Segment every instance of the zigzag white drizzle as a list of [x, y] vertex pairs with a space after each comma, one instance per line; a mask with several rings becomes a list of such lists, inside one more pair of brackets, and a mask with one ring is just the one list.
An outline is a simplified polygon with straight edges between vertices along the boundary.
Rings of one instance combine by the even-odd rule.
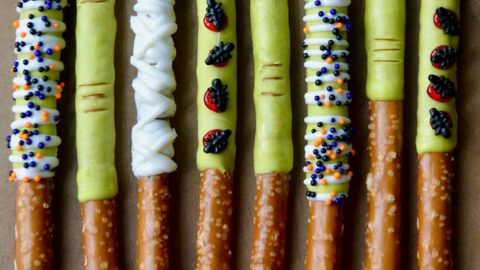
[[176, 54], [172, 38], [177, 29], [173, 7], [174, 1], [170, 0], [139, 0], [134, 8], [138, 15], [131, 18], [131, 27], [135, 34], [134, 51], [130, 63], [138, 69], [138, 74], [132, 85], [135, 91], [135, 99], [137, 110], [137, 123], [132, 130], [132, 166], [135, 176], [150, 176], [175, 171], [177, 166], [172, 159], [174, 154], [173, 143], [177, 135], [174, 129], [170, 127], [169, 118], [173, 117], [176, 107], [172, 93], [176, 87], [172, 64]]

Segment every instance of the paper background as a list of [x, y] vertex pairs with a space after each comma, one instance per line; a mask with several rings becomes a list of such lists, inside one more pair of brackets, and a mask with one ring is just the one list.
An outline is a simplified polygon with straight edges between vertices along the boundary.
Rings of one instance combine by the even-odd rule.
[[[466, 0], [462, 2], [462, 27], [458, 108], [460, 117], [454, 201], [454, 257], [455, 269], [476, 269], [480, 263], [478, 252], [480, 245], [480, 210], [477, 200], [480, 189], [480, 144], [476, 143], [480, 135], [480, 114], [477, 110], [480, 99], [478, 92], [480, 56], [478, 52], [478, 33], [480, 22], [480, 1]], [[178, 53], [174, 66], [178, 83], [175, 97], [179, 108], [173, 123], [179, 135], [175, 147], [179, 169], [171, 183], [171, 235], [172, 269], [194, 269], [196, 223], [198, 208], [198, 173], [195, 166], [196, 132], [195, 83], [196, 43], [196, 5], [194, 0], [177, 0], [176, 9], [179, 29], [174, 38]], [[66, 10], [66, 21], [69, 29], [66, 35], [68, 47], [64, 55], [66, 71], [62, 74], [67, 86], [59, 106], [62, 121], [59, 126], [59, 133], [63, 139], [59, 154], [61, 161], [55, 181], [54, 199], [55, 237], [55, 269], [82, 269], [82, 258], [80, 238], [81, 226], [75, 179], [76, 163], [75, 156], [74, 69], [75, 47], [74, 39], [75, 9], [74, 5]], [[118, 211], [119, 223], [120, 260], [125, 269], [135, 269], [136, 191], [136, 184], [130, 168], [130, 130], [135, 120], [134, 102], [130, 84], [136, 72], [129, 64], [134, 34], [129, 30], [129, 18], [133, 13], [134, 0], [117, 0], [118, 34], [116, 48], [116, 92], [117, 164], [119, 179]], [[238, 150], [235, 179], [235, 222], [233, 255], [234, 269], [248, 269], [251, 245], [252, 223], [255, 183], [253, 172], [252, 156], [255, 122], [252, 98], [252, 64], [248, 0], [237, 0], [238, 38], [239, 63], [238, 67], [239, 95]], [[346, 211], [343, 257], [343, 269], [361, 269], [363, 255], [366, 207], [364, 182], [367, 169], [366, 139], [367, 135], [367, 101], [364, 94], [365, 64], [363, 20], [364, 0], [353, 0], [350, 13], [355, 31], [349, 36], [353, 52], [351, 89], [355, 100], [351, 108], [352, 118], [357, 131], [354, 141], [358, 153], [353, 162], [355, 174]], [[287, 269], [302, 269], [305, 253], [307, 205], [304, 193], [302, 163], [304, 125], [302, 120], [305, 112], [303, 101], [304, 91], [301, 42], [303, 38], [302, 29], [303, 0], [290, 0], [290, 23], [292, 34], [292, 94], [296, 167], [292, 175], [287, 246]], [[402, 269], [414, 269], [416, 253], [416, 154], [414, 146], [415, 127], [418, 24], [418, 1], [407, 0], [406, 98], [405, 103], [405, 148], [403, 218]], [[15, 57], [13, 53], [14, 31], [10, 24], [16, 17], [14, 0], [2, 0], [0, 12], [0, 75], [1, 96], [0, 133], [7, 135], [13, 115], [9, 110], [13, 103], [10, 97], [11, 75], [8, 68]], [[5, 175], [0, 184], [0, 269], [13, 270], [14, 220], [14, 186], [6, 181], [10, 165], [7, 161], [8, 150], [1, 146], [0, 169]], [[378, 24], [389, 18], [376, 18]]]

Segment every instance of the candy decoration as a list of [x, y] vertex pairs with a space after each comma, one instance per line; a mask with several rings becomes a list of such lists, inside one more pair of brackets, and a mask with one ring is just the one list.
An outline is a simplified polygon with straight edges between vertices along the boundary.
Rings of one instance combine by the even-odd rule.
[[211, 110], [215, 112], [224, 112], [226, 109], [228, 101], [228, 92], [226, 91], [228, 87], [227, 85], [223, 85], [220, 79], [214, 79], [212, 82], [212, 86], [208, 88], [206, 92], [205, 91], [204, 99], [205, 105]]

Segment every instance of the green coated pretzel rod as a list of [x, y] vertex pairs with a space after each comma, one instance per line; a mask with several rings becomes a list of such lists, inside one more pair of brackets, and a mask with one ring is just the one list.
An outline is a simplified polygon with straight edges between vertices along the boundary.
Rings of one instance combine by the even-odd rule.
[[198, 134], [197, 166], [200, 171], [200, 208], [197, 237], [197, 269], [230, 269], [231, 249], [232, 206], [233, 173], [235, 158], [235, 140], [237, 88], [236, 73], [237, 64], [235, 0], [197, 0], [198, 22], [197, 86]]
[[416, 147], [419, 155], [417, 188], [418, 204], [417, 222], [418, 236], [417, 255], [418, 259], [417, 268], [421, 270], [426, 269], [453, 269], [451, 244], [452, 236], [452, 201], [451, 197], [453, 177], [453, 157], [452, 152], [457, 144], [457, 115], [455, 106], [456, 88], [456, 65], [460, 28], [459, 20], [460, 14], [460, 0], [422, 0], [420, 14], [419, 63], [417, 125]]
[[250, 269], [284, 269], [286, 215], [289, 178], [293, 163], [293, 146], [291, 134], [292, 118], [290, 94], [290, 32], [287, 0], [263, 0], [250, 2], [252, 37], [255, 72], [254, 91], [254, 98], [256, 114], [256, 130], [254, 150], [254, 164], [257, 183], [255, 202], [253, 250]]
[[50, 269], [52, 264], [53, 251], [52, 247], [53, 227], [51, 206], [52, 202], [52, 185], [54, 174], [54, 170], [58, 165], [57, 151], [61, 141], [57, 134], [56, 126], [59, 121], [59, 112], [57, 108], [57, 102], [61, 97], [65, 84], [60, 81], [60, 72], [64, 70], [64, 65], [61, 59], [61, 53], [67, 44], [61, 35], [67, 29], [63, 19], [63, 9], [67, 5], [66, 1], [24, 1], [17, 1], [16, 10], [19, 15], [19, 19], [13, 22], [16, 36], [15, 41], [15, 51], [17, 58], [12, 67], [11, 71], [15, 75], [12, 85], [15, 104], [12, 109], [15, 114], [15, 120], [11, 123], [12, 134], [7, 137], [7, 147], [11, 149], [12, 153], [9, 157], [13, 167], [9, 175], [9, 180], [16, 183], [15, 200], [16, 204], [15, 245], [15, 269]]
[[117, 178], [114, 160], [115, 156], [115, 126], [114, 103], [114, 87], [115, 79], [114, 56], [116, 29], [116, 21], [114, 12], [115, 0], [77, 0], [76, 45], [77, 49], [76, 70], [76, 110], [77, 132], [76, 136], [78, 167], [77, 177], [78, 189], [78, 198], [81, 204], [82, 222], [83, 222], [82, 239], [83, 251], [85, 260], [83, 269], [118, 269], [116, 233], [116, 214], [114, 197], [117, 193]]
[[401, 241], [401, 203], [402, 163], [403, 105], [404, 91], [404, 59], [405, 37], [405, 0], [384, 1], [380, 0], [367, 0], [365, 12], [365, 26], [367, 58], [367, 75], [366, 90], [369, 101], [369, 125], [370, 135], [368, 140], [369, 144], [369, 172], [366, 179], [368, 204], [366, 243], [366, 251], [364, 265], [365, 269], [401, 269], [400, 259]]

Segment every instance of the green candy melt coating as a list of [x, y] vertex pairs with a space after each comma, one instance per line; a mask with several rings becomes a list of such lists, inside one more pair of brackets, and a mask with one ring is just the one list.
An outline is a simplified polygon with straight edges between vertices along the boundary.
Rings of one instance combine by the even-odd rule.
[[[198, 120], [198, 135], [197, 166], [200, 171], [211, 169], [215, 169], [224, 172], [233, 172], [234, 167], [236, 146], [235, 145], [235, 140], [237, 101], [237, 79], [236, 75], [237, 59], [236, 27], [235, 6], [235, 0], [216, 1], [221, 4], [228, 21], [227, 27], [219, 32], [214, 32], [206, 28], [203, 23], [204, 17], [206, 13], [207, 4], [207, 0], [197, 0], [198, 20], [198, 25], [197, 82], [198, 93], [197, 98]], [[214, 112], [208, 109], [204, 103], [204, 93], [211, 85], [213, 79], [220, 79], [224, 85], [228, 86], [227, 90], [229, 99], [227, 107], [225, 112]], [[226, 149], [222, 152], [217, 154], [203, 152], [203, 137], [208, 131], [216, 129], [231, 130], [231, 136], [229, 137]], [[220, 41], [226, 43], [234, 43], [235, 49], [231, 52], [232, 57], [224, 67], [216, 67], [212, 65], [206, 65], [205, 61], [211, 49], [218, 45]]]
[[[422, 154], [431, 152], [435, 153], [442, 152], [450, 152], [455, 148], [457, 140], [457, 113], [455, 107], [455, 98], [446, 103], [440, 103], [430, 98], [427, 93], [427, 88], [430, 83], [428, 78], [430, 74], [440, 76], [442, 75], [456, 83], [456, 65], [446, 70], [437, 69], [431, 64], [430, 55], [435, 48], [442, 45], [448, 45], [458, 49], [458, 36], [454, 36], [445, 34], [442, 29], [437, 28], [433, 21], [434, 15], [437, 8], [442, 7], [452, 11], [459, 16], [459, 0], [421, 0], [420, 19], [419, 61], [418, 94], [417, 127], [416, 147], [418, 154]], [[430, 108], [435, 108], [440, 111], [446, 111], [450, 115], [453, 126], [450, 130], [453, 135], [449, 138], [445, 138], [440, 135], [436, 135], [430, 124]]]
[[101, 2], [89, 2], [85, 0], [78, 0], [77, 5], [77, 27], [76, 31], [77, 49], [76, 72], [76, 100], [77, 132], [76, 136], [78, 167], [77, 177], [78, 189], [78, 198], [80, 202], [109, 199], [115, 196], [118, 190], [114, 159], [115, 155], [114, 86], [115, 77], [114, 60], [114, 50], [116, 30], [116, 22], [114, 12], [115, 0], [108, 0]]
[[366, 86], [367, 92], [367, 97], [371, 100], [378, 101], [403, 100], [404, 96], [404, 59], [405, 37], [405, 0], [399, 0], [381, 1], [377, 0], [366, 0], [365, 23], [365, 39], [367, 54], [367, 69], [368, 69]]
[[284, 173], [290, 172], [293, 166], [293, 146], [291, 134], [292, 118], [290, 94], [290, 79], [289, 75], [290, 63], [290, 37], [288, 15], [288, 2], [284, 0], [250, 1], [253, 51], [255, 71], [254, 96], [256, 115], [256, 133], [254, 149], [254, 165], [255, 173], [259, 174], [275, 172]]

